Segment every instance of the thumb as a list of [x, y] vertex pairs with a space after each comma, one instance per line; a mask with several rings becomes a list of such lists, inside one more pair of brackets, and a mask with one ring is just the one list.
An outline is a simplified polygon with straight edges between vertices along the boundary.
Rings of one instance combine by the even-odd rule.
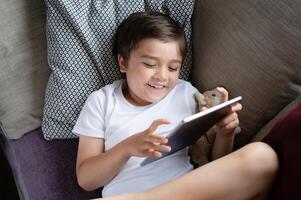
[[208, 108], [205, 106], [201, 106], [199, 109], [200, 112], [206, 110]]
[[220, 103], [227, 101], [229, 97], [228, 91], [224, 88], [222, 87], [217, 87], [215, 90], [219, 92], [221, 96], [220, 102], [221, 101]]
[[169, 124], [170, 122], [166, 119], [158, 119], [154, 121], [153, 121], [149, 128], [148, 127], [147, 132], [151, 133], [155, 132], [158, 127], [159, 126], [165, 124]]

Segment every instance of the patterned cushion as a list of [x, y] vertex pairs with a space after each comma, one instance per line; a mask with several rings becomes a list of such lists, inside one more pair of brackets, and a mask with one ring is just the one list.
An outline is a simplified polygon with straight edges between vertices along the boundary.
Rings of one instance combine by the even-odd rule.
[[[190, 42], [191, 29], [190, 19], [192, 15], [194, 4], [193, 0], [188, 1], [184, 0], [169, 0], [127, 1], [125, 4], [120, 1], [106, 0], [94, 1], [88, 0], [76, 1], [58, 0], [54, 1], [50, 0], [46, 0], [47, 12], [47, 28], [48, 58], [49, 66], [52, 71], [47, 86], [45, 97], [44, 113], [42, 127], [45, 139], [49, 140], [54, 139], [72, 138], [77, 136], [70, 132], [87, 97], [91, 92], [100, 88], [108, 84], [121, 77], [112, 52], [113, 38], [116, 29], [123, 19], [134, 12], [141, 11], [160, 11], [168, 14], [183, 25], [188, 41]], [[181, 78], [188, 79], [190, 71], [191, 61], [191, 43], [188, 43], [188, 55], [183, 65], [181, 73]]]

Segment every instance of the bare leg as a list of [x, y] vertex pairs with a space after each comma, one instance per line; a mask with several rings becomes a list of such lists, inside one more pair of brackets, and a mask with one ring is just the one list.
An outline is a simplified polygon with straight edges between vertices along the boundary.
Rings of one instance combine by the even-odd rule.
[[259, 142], [258, 142], [256, 143], [252, 143], [226, 156], [209, 163], [177, 179], [141, 193], [126, 194], [114, 197], [103, 198], [109, 200], [124, 200], [128, 199], [135, 200], [154, 200], [158, 199], [189, 200], [204, 200], [211, 199], [236, 200], [264, 199], [270, 187], [278, 168], [278, 160], [274, 151], [267, 145]]

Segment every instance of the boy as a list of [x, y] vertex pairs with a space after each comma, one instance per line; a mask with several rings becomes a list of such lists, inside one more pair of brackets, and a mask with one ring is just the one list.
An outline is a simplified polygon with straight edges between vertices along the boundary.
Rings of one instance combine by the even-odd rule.
[[[179, 79], [179, 71], [186, 52], [186, 47], [184, 33], [178, 24], [168, 17], [159, 13], [132, 13], [120, 26], [117, 31], [115, 52], [121, 72], [125, 74], [126, 79], [117, 81], [92, 93], [87, 100], [73, 130], [74, 133], [79, 134], [79, 142], [76, 171], [79, 185], [87, 190], [93, 190], [103, 186], [103, 197], [122, 195], [111, 198], [116, 199], [240, 199], [263, 198], [272, 180], [277, 168], [277, 160], [274, 152], [266, 145], [258, 143], [250, 145], [234, 153], [194, 170], [189, 161], [188, 150], [184, 149], [153, 163], [141, 167], [140, 164], [145, 157], [160, 157], [162, 152], [170, 152], [170, 147], [165, 145], [167, 141], [166, 135], [184, 118], [195, 113], [196, 105], [193, 95], [197, 90], [189, 83]], [[236, 112], [242, 108], [238, 103], [227, 116], [215, 125], [216, 137], [212, 150], [211, 157], [214, 160], [231, 152], [234, 138], [234, 129], [238, 126], [239, 122]], [[226, 101], [228, 97], [227, 91], [222, 88], [218, 88]], [[267, 165], [258, 164], [254, 159], [269, 161]], [[243, 191], [238, 194], [235, 190]]]

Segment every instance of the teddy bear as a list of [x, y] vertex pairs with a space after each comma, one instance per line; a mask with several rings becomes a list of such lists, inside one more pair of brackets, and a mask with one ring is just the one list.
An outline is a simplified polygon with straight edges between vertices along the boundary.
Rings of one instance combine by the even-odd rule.
[[[192, 159], [192, 161], [198, 165], [199, 166], [203, 165], [209, 162], [209, 154], [213, 143], [215, 139], [215, 133], [212, 127], [211, 129], [207, 131], [207, 133], [202, 136], [197, 142], [190, 147], [190, 152]], [[209, 90], [204, 92], [203, 94], [199, 92], [194, 93], [194, 98], [197, 104], [197, 112], [199, 112], [205, 109], [205, 108], [209, 108], [219, 104], [222, 103], [222, 94], [216, 89], [212, 89], [214, 90]]]
[[[209, 157], [210, 151], [215, 139], [215, 134], [214, 127], [213, 127], [207, 131], [197, 142], [190, 147], [190, 152], [192, 159], [192, 161], [198, 165], [199, 166], [203, 165], [209, 162]], [[194, 93], [194, 98], [197, 104], [197, 112], [200, 112], [207, 108], [208, 108], [212, 107], [221, 103], [225, 100], [222, 93], [216, 87], [216, 89], [205, 91], [203, 94], [199, 92]], [[240, 133], [241, 129], [242, 128], [238, 127], [235, 130], [235, 134], [236, 134]]]
[[216, 89], [212, 90], [209, 90], [204, 92], [203, 94], [199, 92], [196, 92], [194, 95], [194, 97], [197, 103], [200, 112], [202, 107], [206, 107], [209, 108], [219, 104], [222, 103], [222, 96], [221, 92], [220, 92]]

